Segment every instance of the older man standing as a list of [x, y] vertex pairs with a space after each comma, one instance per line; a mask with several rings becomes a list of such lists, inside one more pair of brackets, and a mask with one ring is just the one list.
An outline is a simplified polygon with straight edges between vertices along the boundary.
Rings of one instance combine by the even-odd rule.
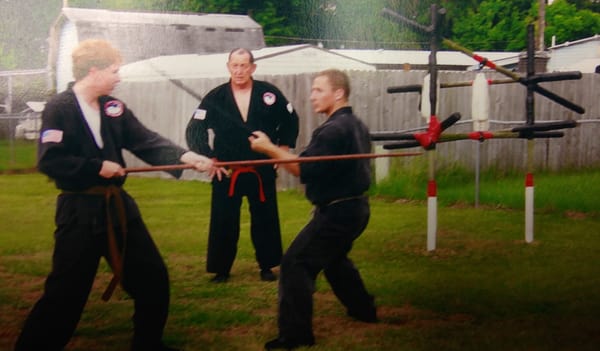
[[[253, 55], [249, 50], [242, 48], [231, 50], [227, 64], [230, 75], [229, 82], [219, 86], [208, 93], [194, 113], [187, 127], [186, 136], [190, 149], [222, 161], [250, 160], [267, 158], [251, 150], [248, 136], [255, 130], [264, 131], [283, 151], [294, 147], [298, 132], [298, 117], [291, 104], [275, 86], [264, 81], [254, 80], [252, 76], [256, 68]], [[240, 210], [243, 197], [247, 197], [251, 219], [251, 237], [260, 271], [260, 279], [266, 281], [273, 281], [277, 279], [271, 269], [280, 264], [282, 248], [276, 191], [276, 169], [271, 165], [256, 167], [243, 167], [231, 169], [231, 177], [220, 179], [212, 178], [212, 198], [207, 260], [207, 271], [216, 275], [210, 281], [223, 283], [228, 280], [236, 254], [240, 231]]]

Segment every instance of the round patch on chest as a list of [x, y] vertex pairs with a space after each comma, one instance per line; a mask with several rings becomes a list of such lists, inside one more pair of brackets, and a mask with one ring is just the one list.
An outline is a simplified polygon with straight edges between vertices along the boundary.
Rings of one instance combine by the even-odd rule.
[[274, 93], [270, 92], [267, 92], [263, 94], [263, 101], [266, 105], [270, 106], [274, 104], [276, 101], [276, 97]]
[[105, 103], [104, 108], [105, 114], [110, 117], [118, 117], [122, 115], [124, 111], [124, 106], [122, 102], [117, 100], [112, 100]]

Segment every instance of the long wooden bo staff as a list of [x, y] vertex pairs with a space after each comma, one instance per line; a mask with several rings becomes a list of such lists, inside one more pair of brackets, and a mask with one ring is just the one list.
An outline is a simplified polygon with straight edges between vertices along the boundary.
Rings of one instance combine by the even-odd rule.
[[[374, 154], [367, 153], [363, 154], [328, 155], [326, 156], [314, 156], [300, 157], [288, 159], [269, 159], [253, 160], [231, 161], [220, 161], [214, 162], [214, 167], [232, 167], [255, 166], [274, 164], [295, 163], [315, 162], [326, 161], [350, 160], [359, 159], [371, 159], [383, 157], [404, 157], [421, 155], [423, 153], [417, 152], [407, 152], [403, 153], [396, 153]], [[192, 165], [188, 164], [178, 164], [176, 165], [150, 166], [144, 167], [135, 167], [125, 168], [126, 173], [132, 173], [156, 171], [166, 171], [190, 169], [196, 168]]]

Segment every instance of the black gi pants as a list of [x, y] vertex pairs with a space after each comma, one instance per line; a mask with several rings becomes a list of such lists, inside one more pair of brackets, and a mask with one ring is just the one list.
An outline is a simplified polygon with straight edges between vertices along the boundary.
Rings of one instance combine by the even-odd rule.
[[312, 219], [301, 231], [291, 244], [282, 259], [279, 284], [279, 314], [278, 318], [279, 336], [291, 340], [303, 342], [314, 341], [312, 329], [313, 302], [312, 298], [315, 288], [315, 281], [318, 274], [322, 269], [334, 293], [350, 313], [365, 314], [374, 313], [373, 297], [367, 292], [359, 272], [347, 255], [351, 249], [354, 240], [359, 237], [367, 225], [370, 214], [368, 198], [360, 198], [334, 203], [327, 206], [316, 207]]
[[237, 179], [233, 196], [228, 195], [231, 179], [227, 177], [220, 181], [213, 179], [212, 188], [212, 197], [207, 259], [207, 273], [229, 274], [236, 256], [240, 232], [240, 220], [242, 199], [245, 195], [248, 200], [251, 223], [250, 232], [252, 242], [255, 249], [256, 258], [260, 269], [268, 269], [279, 265], [282, 257], [282, 246], [276, 192], [276, 186], [274, 178], [262, 177], [265, 201], [261, 202], [259, 196], [259, 183], [256, 173], [241, 173]]
[[[75, 194], [61, 194], [57, 201], [55, 244], [52, 262], [52, 269], [46, 280], [43, 294], [31, 311], [15, 346], [15, 351], [61, 351], [69, 341], [74, 332], [79, 321], [93, 284], [101, 257], [108, 257], [105, 210], [103, 196]], [[123, 259], [123, 274], [122, 285], [125, 291], [133, 298], [135, 312], [133, 317], [134, 331], [132, 350], [159, 350], [162, 345], [161, 340], [168, 313], [169, 297], [169, 283], [167, 269], [146, 227], [132, 198], [122, 191], [128, 212], [126, 249]], [[118, 241], [122, 243], [121, 229], [116, 228], [115, 233]]]

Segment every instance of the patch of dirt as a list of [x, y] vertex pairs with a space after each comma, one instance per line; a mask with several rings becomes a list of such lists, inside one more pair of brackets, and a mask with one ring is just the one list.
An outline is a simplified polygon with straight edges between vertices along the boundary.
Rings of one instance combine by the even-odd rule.
[[37, 173], [38, 171], [37, 167], [31, 167], [33, 168], [14, 169], [0, 170], [0, 175], [5, 175], [24, 174], [28, 174]]
[[574, 219], [578, 220], [585, 219], [587, 218], [587, 214], [583, 212], [582, 212], [570, 210], [564, 212], [565, 216], [570, 219]]

